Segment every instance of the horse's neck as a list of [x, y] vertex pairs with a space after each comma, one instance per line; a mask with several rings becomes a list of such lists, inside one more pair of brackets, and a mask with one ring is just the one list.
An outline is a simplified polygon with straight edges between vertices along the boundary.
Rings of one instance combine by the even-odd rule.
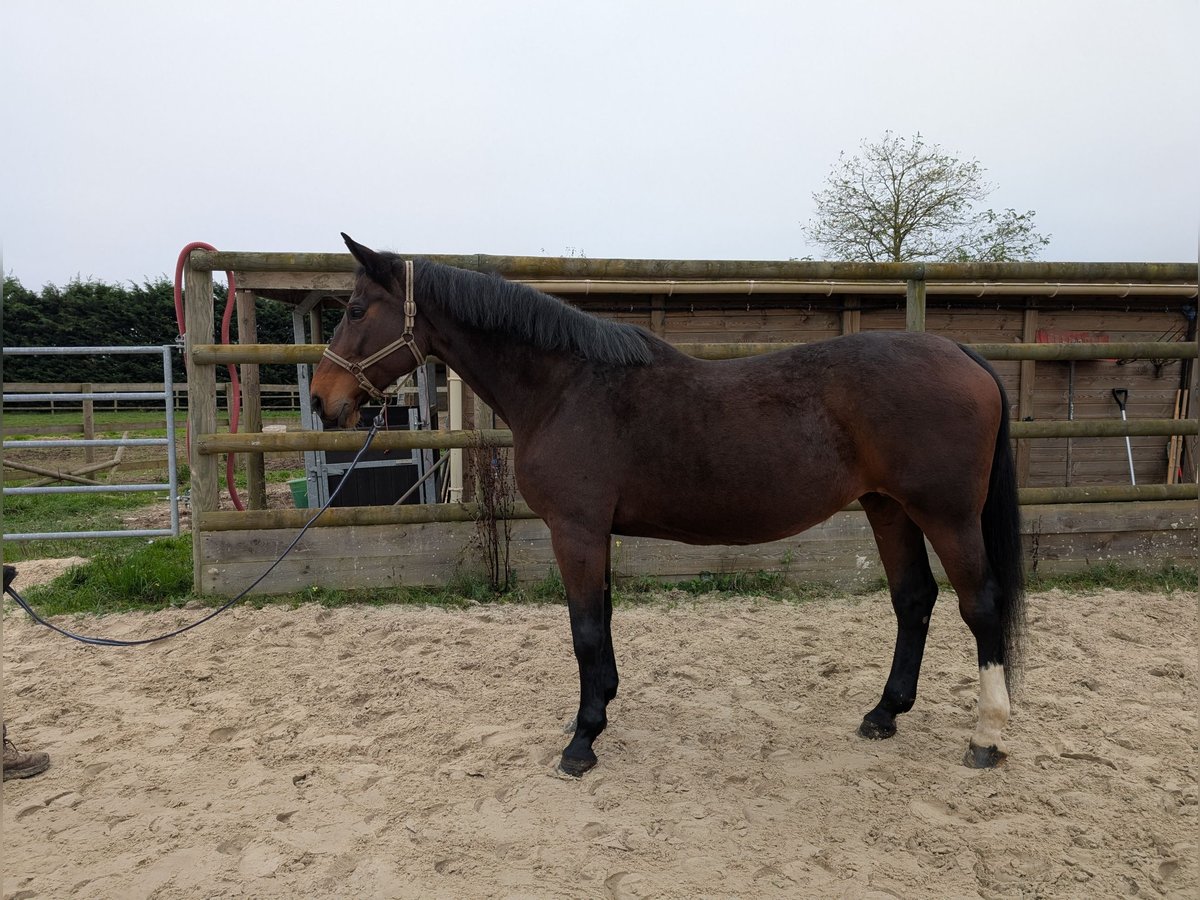
[[507, 338], [487, 334], [447, 321], [438, 323], [437, 335], [432, 342], [431, 351], [453, 371], [518, 434], [545, 415], [558, 396], [558, 386], [569, 374], [570, 363], [563, 357], [538, 351]]

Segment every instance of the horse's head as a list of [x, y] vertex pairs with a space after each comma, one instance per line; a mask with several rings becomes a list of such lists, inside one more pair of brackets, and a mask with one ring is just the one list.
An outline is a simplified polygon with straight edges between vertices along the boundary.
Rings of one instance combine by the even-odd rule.
[[345, 243], [360, 266], [346, 311], [311, 381], [312, 406], [326, 426], [353, 427], [358, 423], [360, 405], [367, 397], [381, 403], [383, 389], [416, 368], [423, 360], [428, 347], [424, 319], [412, 298], [414, 276], [410, 263], [392, 254], [379, 253], [357, 243], [343, 233]]

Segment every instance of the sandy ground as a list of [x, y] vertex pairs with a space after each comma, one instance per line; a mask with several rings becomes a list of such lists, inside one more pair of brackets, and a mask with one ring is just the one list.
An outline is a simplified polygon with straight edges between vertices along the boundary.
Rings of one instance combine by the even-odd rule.
[[[576, 678], [564, 609], [493, 606], [458, 612], [415, 608], [237, 609], [181, 640], [138, 650], [86, 649], [9, 615], [4, 647], [11, 735], [22, 745], [51, 751], [55, 764], [43, 777], [4, 783], [4, 897], [746, 897], [1191, 897], [1197, 890], [1196, 598], [1106, 593], [1090, 596], [1042, 595], [1032, 598], [1032, 663], [1008, 733], [1012, 757], [1000, 771], [971, 771], [959, 763], [974, 721], [976, 678], [970, 639], [948, 598], [935, 616], [919, 701], [893, 740], [869, 744], [853, 734], [861, 715], [875, 703], [889, 664], [894, 621], [884, 596], [798, 607], [752, 601], [695, 603], [669, 597], [653, 608], [620, 608], [613, 623], [623, 680], [595, 770], [578, 783], [551, 775], [575, 701]], [[145, 636], [195, 613], [112, 615], [80, 626], [115, 636]]]

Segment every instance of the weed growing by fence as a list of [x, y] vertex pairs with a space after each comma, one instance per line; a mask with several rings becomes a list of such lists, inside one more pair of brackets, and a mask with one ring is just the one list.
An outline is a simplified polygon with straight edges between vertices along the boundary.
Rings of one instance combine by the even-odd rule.
[[513, 584], [513, 575], [510, 566], [511, 524], [515, 502], [516, 490], [508, 453], [486, 441], [480, 432], [476, 432], [472, 439], [472, 446], [465, 450], [467, 467], [474, 481], [477, 505], [475, 544], [493, 593], [506, 593]]

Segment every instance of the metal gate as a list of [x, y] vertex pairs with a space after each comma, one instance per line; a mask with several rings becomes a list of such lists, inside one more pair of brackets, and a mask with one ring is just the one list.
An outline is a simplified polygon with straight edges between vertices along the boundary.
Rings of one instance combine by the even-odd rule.
[[87, 400], [163, 400], [165, 408], [166, 438], [140, 438], [41, 440], [3, 440], [3, 449], [50, 449], [103, 447], [107, 448], [161, 446], [167, 450], [168, 483], [81, 485], [26, 487], [3, 487], [3, 495], [83, 493], [169, 492], [171, 527], [161, 529], [136, 529], [59, 532], [5, 533], [3, 540], [34, 540], [88, 538], [177, 536], [179, 532], [179, 499], [175, 436], [173, 367], [171, 354], [177, 348], [171, 345], [160, 346], [88, 347], [29, 347], [3, 348], [5, 356], [70, 355], [161, 355], [163, 368], [163, 391], [122, 391], [104, 392], [3, 394], [3, 403], [64, 402], [81, 402]]

